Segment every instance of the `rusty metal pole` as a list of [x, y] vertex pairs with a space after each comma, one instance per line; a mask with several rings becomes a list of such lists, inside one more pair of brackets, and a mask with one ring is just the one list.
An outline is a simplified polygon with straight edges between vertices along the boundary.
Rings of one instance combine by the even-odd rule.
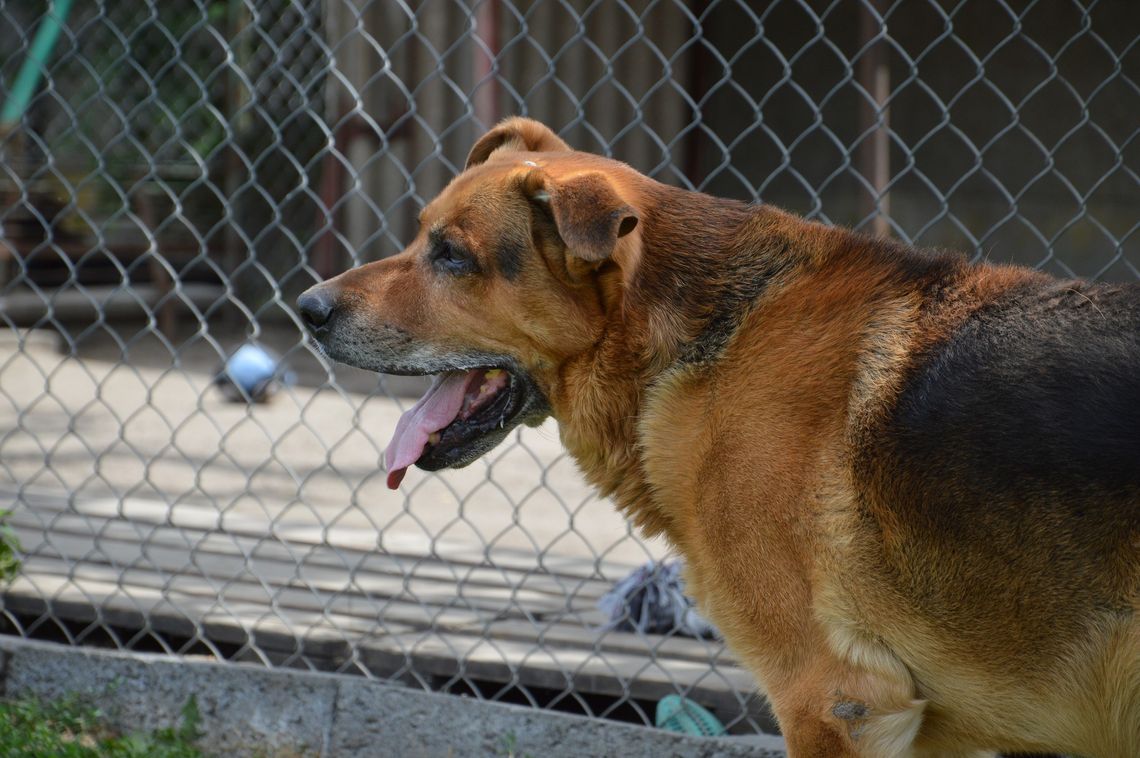
[[890, 176], [889, 109], [887, 103], [890, 93], [890, 74], [886, 43], [883, 38], [886, 34], [886, 23], [883, 19], [884, 0], [865, 0], [860, 5], [860, 47], [864, 52], [857, 65], [857, 81], [871, 98], [861, 97], [859, 112], [860, 133], [863, 137], [857, 149], [856, 164], [859, 171], [871, 186], [870, 194], [865, 195], [862, 210], [863, 217], [873, 214], [870, 231], [877, 236], [890, 236], [890, 202], [888, 188]]
[[474, 34], [483, 45], [472, 45], [474, 83], [486, 82], [475, 94], [473, 100], [475, 116], [483, 128], [489, 128], [498, 121], [501, 116], [498, 81], [494, 78], [499, 52], [500, 0], [484, 0], [475, 12], [474, 25]]

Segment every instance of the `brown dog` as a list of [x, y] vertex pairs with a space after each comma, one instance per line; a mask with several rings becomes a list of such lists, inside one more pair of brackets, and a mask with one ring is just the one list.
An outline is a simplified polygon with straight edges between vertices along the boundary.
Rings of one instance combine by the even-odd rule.
[[995, 751], [1063, 751], [1089, 756], [1140, 757], [1140, 289], [1057, 280], [1023, 268], [979, 264], [808, 222], [777, 210], [666, 187], [615, 161], [575, 152], [540, 123], [512, 118], [478, 140], [463, 172], [421, 213], [421, 231], [403, 254], [352, 270], [307, 291], [298, 302], [303, 316], [331, 358], [372, 370], [403, 374], [440, 374], [431, 390], [401, 421], [387, 453], [391, 487], [412, 463], [429, 470], [466, 465], [501, 441], [514, 426], [553, 416], [584, 475], [648, 534], [664, 533], [687, 560], [689, 588], [766, 690], [793, 756], [977, 755]]

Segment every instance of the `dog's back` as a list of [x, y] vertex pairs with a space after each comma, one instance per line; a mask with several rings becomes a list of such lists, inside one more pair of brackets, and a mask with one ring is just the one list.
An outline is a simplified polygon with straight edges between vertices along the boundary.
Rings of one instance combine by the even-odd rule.
[[[1140, 623], [1136, 617], [1140, 595], [1140, 288], [1030, 279], [983, 304], [912, 357], [895, 403], [865, 439], [856, 468], [864, 506], [881, 538], [880, 569], [918, 618], [939, 630], [939, 656], [920, 649], [912, 628], [892, 642], [897, 651], [914, 650], [908, 665], [935, 690], [961, 678], [1008, 691], [1011, 711], [1020, 700], [1055, 701], [1054, 724], [1062, 732], [1081, 729], [1103, 744], [1106, 754], [1124, 755], [1139, 747], [1140, 716]], [[1008, 733], [1011, 713], [1001, 713], [990, 701], [988, 714], [973, 714], [975, 730], [989, 714]]]

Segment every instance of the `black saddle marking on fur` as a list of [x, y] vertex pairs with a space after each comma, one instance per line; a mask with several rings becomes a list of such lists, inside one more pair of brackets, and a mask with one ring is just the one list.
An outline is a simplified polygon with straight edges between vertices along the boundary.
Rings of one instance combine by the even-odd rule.
[[1069, 283], [1023, 291], [976, 312], [919, 370], [897, 402], [893, 423], [899, 445], [936, 479], [972, 482], [979, 491], [1002, 492], [1013, 486], [1044, 491], [1068, 491], [1090, 487], [1100, 490], [1140, 489], [1140, 288]]
[[780, 240], [775, 250], [765, 251], [763, 255], [749, 256], [734, 262], [725, 284], [718, 289], [699, 291], [703, 288], [695, 281], [692, 287], [694, 296], [708, 298], [706, 302], [696, 305], [708, 314], [703, 328], [695, 339], [682, 347], [677, 359], [678, 365], [699, 365], [711, 363], [719, 357], [743, 321], [773, 281], [796, 263], [789, 251], [790, 241]]

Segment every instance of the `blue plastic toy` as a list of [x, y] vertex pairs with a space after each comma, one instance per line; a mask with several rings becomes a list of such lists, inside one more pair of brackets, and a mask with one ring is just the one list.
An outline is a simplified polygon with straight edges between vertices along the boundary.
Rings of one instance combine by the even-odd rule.
[[283, 386], [295, 383], [295, 374], [282, 361], [279, 356], [255, 343], [248, 343], [241, 346], [227, 358], [217, 372], [214, 383], [230, 402], [266, 402]]

